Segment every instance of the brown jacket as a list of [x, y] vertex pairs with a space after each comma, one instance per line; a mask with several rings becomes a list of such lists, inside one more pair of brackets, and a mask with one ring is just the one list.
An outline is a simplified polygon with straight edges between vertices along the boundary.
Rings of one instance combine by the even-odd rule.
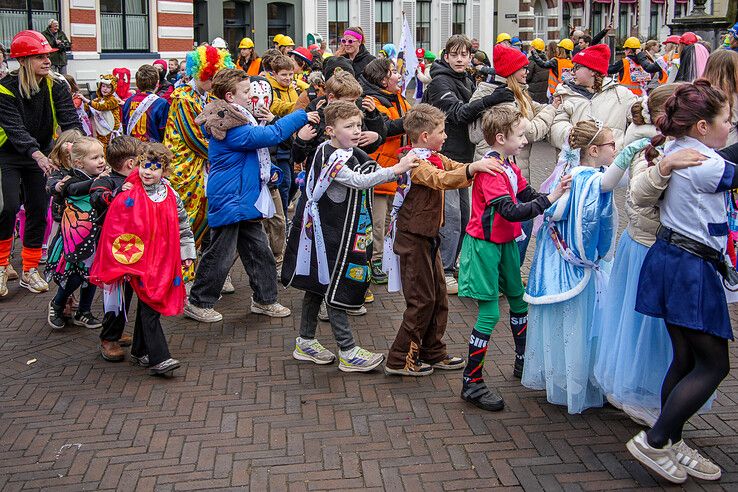
[[445, 170], [441, 170], [431, 163], [422, 159], [419, 166], [411, 171], [411, 187], [400, 209], [397, 222], [397, 230], [432, 238], [437, 237], [444, 220], [444, 195], [443, 190], [459, 189], [468, 187], [473, 183], [467, 176], [468, 164], [460, 163], [447, 158], [440, 154], [435, 154], [440, 157]]

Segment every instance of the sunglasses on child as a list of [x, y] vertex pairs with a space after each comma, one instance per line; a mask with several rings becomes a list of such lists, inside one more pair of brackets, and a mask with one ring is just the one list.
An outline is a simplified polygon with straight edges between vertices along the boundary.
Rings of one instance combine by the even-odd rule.
[[159, 162], [147, 162], [149, 161], [145, 162], [140, 166], [144, 169], [153, 169], [157, 170], [162, 169], [162, 164]]

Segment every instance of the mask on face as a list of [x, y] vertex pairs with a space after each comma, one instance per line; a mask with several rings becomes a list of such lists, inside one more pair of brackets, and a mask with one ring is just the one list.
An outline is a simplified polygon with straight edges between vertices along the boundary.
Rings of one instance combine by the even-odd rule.
[[253, 114], [259, 108], [263, 107], [269, 109], [273, 99], [273, 94], [271, 85], [264, 77], [254, 76], [250, 78], [250, 84], [251, 98], [249, 106], [246, 108]]

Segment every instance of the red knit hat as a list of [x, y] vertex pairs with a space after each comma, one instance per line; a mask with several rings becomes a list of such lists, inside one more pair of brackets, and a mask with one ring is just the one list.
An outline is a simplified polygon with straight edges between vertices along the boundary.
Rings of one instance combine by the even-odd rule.
[[529, 62], [526, 56], [518, 49], [508, 47], [501, 44], [496, 44], [493, 49], [493, 61], [495, 73], [506, 78], [510, 76], [523, 67], [528, 66]]
[[610, 48], [604, 44], [597, 44], [584, 49], [579, 52], [573, 57], [572, 61], [575, 65], [577, 64], [588, 68], [603, 75], [607, 75], [611, 53]]

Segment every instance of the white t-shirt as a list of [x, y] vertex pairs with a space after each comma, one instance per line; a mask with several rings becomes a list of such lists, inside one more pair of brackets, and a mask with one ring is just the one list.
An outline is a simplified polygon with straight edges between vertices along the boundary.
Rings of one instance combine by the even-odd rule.
[[728, 235], [726, 191], [730, 189], [736, 166], [725, 161], [717, 152], [695, 139], [686, 136], [666, 144], [665, 149], [665, 156], [683, 149], [691, 148], [697, 150], [708, 158], [701, 165], [673, 171], [661, 205], [660, 214], [661, 223], [668, 228], [721, 252], [725, 251]]

